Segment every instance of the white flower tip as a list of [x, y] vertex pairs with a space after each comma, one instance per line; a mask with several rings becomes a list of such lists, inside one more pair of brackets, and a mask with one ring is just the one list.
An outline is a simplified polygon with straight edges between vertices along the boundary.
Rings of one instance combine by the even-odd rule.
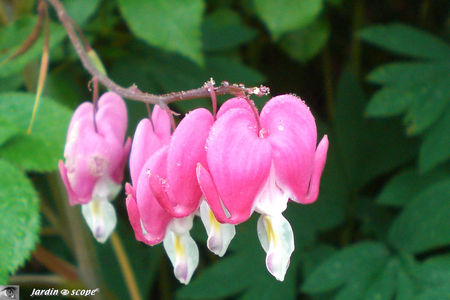
[[276, 254], [272, 253], [271, 253], [267, 255], [266, 260], [266, 266], [268, 270], [276, 279], [280, 281], [284, 281], [285, 275], [288, 269], [290, 263], [290, 259], [288, 257], [287, 262], [282, 261], [284, 260], [279, 258], [277, 258]]
[[92, 201], [86, 204], [81, 206], [82, 214], [90, 229], [94, 237], [97, 241], [101, 243], [105, 243], [114, 230], [117, 222], [117, 219], [114, 207], [112, 205], [108, 200], [104, 199], [93, 199]]
[[174, 270], [174, 274], [177, 279], [178, 279], [180, 283], [184, 284], [188, 284], [190, 280], [190, 278], [188, 278], [188, 268], [187, 264], [183, 262], [175, 266]]
[[220, 257], [221, 257], [225, 254], [226, 250], [227, 249], [223, 249], [222, 239], [221, 241], [221, 239], [216, 237], [217, 236], [210, 236], [207, 241], [207, 246], [209, 250]]

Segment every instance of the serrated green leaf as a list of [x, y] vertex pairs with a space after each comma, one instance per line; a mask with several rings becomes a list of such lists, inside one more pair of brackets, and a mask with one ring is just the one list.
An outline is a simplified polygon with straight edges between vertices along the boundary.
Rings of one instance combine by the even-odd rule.
[[0, 119], [0, 146], [4, 143], [9, 139], [19, 133], [19, 129], [13, 124], [10, 123], [5, 121], [1, 118]]
[[396, 53], [409, 56], [428, 59], [440, 59], [444, 60], [450, 58], [450, 48], [448, 44], [442, 40], [424, 31], [402, 24], [395, 24], [381, 25], [377, 25], [366, 28], [360, 31], [360, 37], [364, 40], [377, 46]]
[[391, 259], [385, 266], [384, 268], [378, 275], [371, 283], [364, 297], [364, 300], [390, 300], [395, 292], [397, 272], [399, 267], [399, 262], [395, 259]]
[[253, 0], [256, 13], [263, 21], [268, 28], [272, 36], [275, 40], [279, 39], [286, 32], [305, 27], [309, 24], [319, 15], [322, 10], [323, 6], [322, 0], [305, 0], [301, 1], [291, 0]]
[[443, 115], [440, 119], [430, 130], [426, 135], [420, 150], [419, 161], [419, 168], [422, 172], [426, 172], [430, 170], [439, 164], [447, 161], [450, 157], [450, 140], [449, 136], [450, 128], [450, 105], [448, 105]]
[[305, 63], [317, 55], [325, 45], [328, 40], [330, 32], [329, 24], [324, 19], [319, 19], [304, 28], [289, 32], [282, 37], [280, 41], [280, 46], [288, 55], [302, 63]]
[[179, 53], [191, 59], [199, 64], [203, 64], [203, 58], [201, 50], [201, 26], [202, 16], [205, 6], [204, 1], [200, 0], [185, 1], [167, 0], [153, 0], [149, 1], [131, 0], [119, 0], [119, 8], [132, 32], [138, 37], [142, 39], [151, 45]]
[[416, 141], [411, 139], [406, 138], [400, 125], [396, 120], [390, 121], [383, 120], [383, 121], [364, 118], [364, 108], [367, 104], [365, 96], [356, 78], [350, 72], [344, 72], [339, 82], [336, 100], [336, 104], [334, 124], [335, 133], [335, 141], [342, 156], [343, 166], [343, 170], [346, 174], [351, 186], [359, 187], [365, 184], [377, 176], [393, 169], [412, 159], [416, 154]]
[[303, 292], [314, 294], [329, 291], [342, 285], [348, 281], [350, 285], [354, 284], [351, 279], [361, 277], [370, 274], [385, 264], [388, 257], [388, 251], [384, 245], [376, 242], [362, 242], [342, 249], [334, 254], [317, 267], [315, 271], [307, 277], [302, 286]]
[[[407, 126], [408, 133], [413, 134], [417, 134], [422, 132], [435, 122], [441, 116], [444, 109], [450, 102], [448, 95], [450, 92], [450, 73], [448, 64], [418, 64], [417, 66], [413, 64], [391, 64], [386, 67], [386, 70], [377, 69], [371, 79], [385, 84], [384, 88], [376, 92], [371, 99], [367, 107], [366, 112], [370, 117], [381, 117], [394, 116], [406, 112], [404, 119]], [[416, 75], [418, 71], [420, 75]]]
[[406, 111], [410, 104], [416, 99], [418, 95], [415, 91], [407, 89], [402, 88], [390, 87], [385, 87], [375, 92], [367, 106], [366, 111], [367, 116], [372, 117], [385, 117], [396, 116]]
[[25, 135], [30, 118], [35, 95], [27, 93], [4, 93], [0, 95], [0, 118], [14, 125], [23, 133], [7, 143], [0, 148], [0, 156], [27, 170], [46, 171], [56, 170], [58, 161], [62, 156], [67, 128], [71, 115], [70, 110], [48, 98], [42, 98], [41, 102], [31, 135]]
[[39, 201], [33, 186], [26, 176], [19, 170], [4, 160], [0, 160], [0, 190], [0, 211], [2, 211], [2, 218], [0, 218], [0, 271], [13, 273], [29, 256], [35, 245], [38, 240], [40, 226], [39, 207]]
[[410, 253], [417, 253], [437, 247], [443, 246], [450, 243], [450, 229], [448, 225], [448, 221], [450, 217], [450, 202], [447, 200], [450, 199], [450, 180], [447, 178], [430, 186], [425, 190], [416, 196], [404, 209], [391, 226], [389, 233], [389, 239], [395, 246]]
[[426, 62], [417, 61], [413, 62], [397, 62], [383, 65], [370, 72], [367, 78], [369, 82], [380, 84], [400, 87], [406, 89], [417, 84], [427, 81], [432, 81], [443, 76], [446, 76], [449, 72], [450, 64], [446, 62]]
[[231, 9], [219, 9], [206, 16], [202, 25], [202, 34], [203, 50], [208, 51], [220, 51], [232, 49], [248, 42], [255, 38], [257, 33], [255, 29], [247, 26], [243, 23], [239, 15]]
[[424, 174], [420, 174], [415, 170], [409, 170], [403, 171], [392, 178], [384, 185], [383, 189], [377, 198], [377, 203], [382, 204], [396, 206], [402, 206], [412, 199], [412, 197], [425, 189], [431, 184], [447, 176], [450, 176], [449, 170], [440, 169]]

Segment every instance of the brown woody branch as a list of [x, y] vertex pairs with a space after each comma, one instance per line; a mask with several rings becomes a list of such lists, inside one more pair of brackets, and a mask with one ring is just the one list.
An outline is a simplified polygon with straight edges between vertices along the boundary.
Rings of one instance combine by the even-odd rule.
[[[119, 85], [102, 73], [95, 67], [90, 59], [82, 42], [78, 36], [73, 26], [74, 22], [67, 13], [62, 3], [58, 0], [47, 0], [57, 13], [59, 19], [64, 27], [75, 50], [82, 63], [83, 67], [95, 78], [106, 87], [110, 90], [118, 94], [127, 99], [139, 101], [147, 103], [158, 104], [164, 106], [171, 102], [199, 98], [206, 98], [210, 96], [210, 86], [207, 84], [200, 88], [160, 95], [149, 94], [141, 91], [134, 85], [130, 87], [126, 88]], [[248, 88], [241, 84], [229, 84], [223, 81], [222, 86], [214, 87], [215, 93], [219, 95], [229, 94], [238, 96], [251, 95], [251, 94], [259, 96], [265, 95], [269, 93], [269, 88], [264, 86]]]

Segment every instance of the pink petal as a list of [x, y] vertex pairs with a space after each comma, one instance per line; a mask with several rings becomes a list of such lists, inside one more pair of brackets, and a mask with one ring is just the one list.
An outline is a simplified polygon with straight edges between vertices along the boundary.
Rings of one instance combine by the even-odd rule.
[[160, 140], [164, 145], [169, 143], [170, 142], [171, 130], [171, 122], [168, 113], [160, 108], [158, 105], [155, 105], [152, 112], [152, 120], [154, 128], [154, 132]]
[[308, 204], [312, 203], [317, 199], [319, 192], [320, 181], [323, 170], [326, 162], [327, 152], [329, 144], [327, 135], [325, 135], [320, 142], [315, 153], [313, 169], [310, 184], [308, 193], [306, 198], [299, 202], [303, 204]]
[[228, 209], [224, 206], [219, 194], [218, 194], [217, 190], [210, 173], [202, 164], [198, 163], [196, 171], [198, 181], [204, 196], [215, 216], [218, 221], [222, 223], [227, 223], [230, 217]]
[[[58, 165], [61, 177], [68, 193], [69, 203], [72, 205], [78, 204], [80, 200], [73, 191], [70, 185], [67, 175], [67, 170], [62, 160], [60, 160]], [[87, 202], [91, 199], [86, 199], [87, 201], [85, 202]]]
[[305, 198], [308, 191], [309, 183], [313, 167], [313, 163], [317, 136], [315, 121], [309, 109], [300, 98], [290, 95], [283, 95], [272, 98], [264, 107], [261, 114], [261, 123], [262, 127], [267, 129], [268, 133], [267, 139], [270, 143], [272, 147], [272, 157], [277, 179], [277, 184], [283, 189], [289, 191], [293, 199], [300, 202]]
[[[269, 142], [265, 139], [259, 138], [255, 122], [254, 115], [246, 109], [232, 109], [218, 119], [211, 129], [207, 144], [208, 149], [207, 156], [207, 160], [209, 171], [217, 189], [218, 194], [231, 215], [225, 222], [235, 224], [243, 222], [249, 218], [252, 212], [254, 202], [257, 194], [266, 180], [269, 173], [271, 162], [271, 151]], [[216, 203], [206, 195], [208, 203], [216, 216], [221, 215]]]
[[168, 194], [174, 206], [173, 215], [176, 217], [185, 217], [191, 214], [198, 208], [202, 194], [196, 178], [196, 169], [197, 163], [201, 163], [206, 164], [206, 153], [205, 146], [209, 131], [214, 121], [213, 117], [208, 110], [201, 108], [192, 111], [181, 121], [173, 134], [169, 149], [167, 161], [167, 168]]
[[117, 150], [118, 145], [114, 146], [109, 144], [100, 136], [93, 131], [93, 127], [86, 125], [80, 127], [78, 135], [79, 135], [78, 140], [74, 144], [72, 150], [74, 151], [69, 155], [65, 155], [66, 160], [65, 165], [67, 169], [67, 177], [73, 191], [75, 191], [78, 197], [90, 199], [94, 185], [99, 178], [105, 175], [109, 175], [109, 171], [111, 168], [111, 154], [114, 148], [122, 154], [122, 149]]
[[163, 146], [161, 139], [154, 133], [152, 125], [149, 119], [142, 119], [139, 123], [134, 134], [130, 157], [130, 172], [133, 185], [136, 185], [139, 175], [145, 162], [149, 157]]
[[124, 169], [127, 162], [128, 156], [130, 152], [131, 144], [131, 138], [128, 138], [123, 148], [122, 155], [120, 162], [116, 169], [112, 172], [111, 176], [114, 181], [119, 184], [123, 181]]
[[98, 109], [96, 115], [96, 122], [97, 128], [100, 134], [104, 136], [110, 135], [114, 136], [119, 143], [123, 143], [125, 136], [127, 125], [127, 112], [125, 103], [123, 99], [118, 95], [112, 92], [109, 92], [104, 94], [99, 98], [98, 103]]
[[134, 190], [132, 186], [130, 184], [126, 183], [125, 187], [127, 194], [126, 201], [126, 205], [129, 219], [130, 223], [131, 224], [135, 234], [135, 238], [139, 241], [149, 244], [152, 242], [146, 238], [142, 230], [141, 219], [139, 212], [134, 194]]
[[[136, 200], [138, 208], [147, 237], [149, 244], [154, 245], [160, 243], [164, 238], [167, 227], [172, 218], [159, 204], [152, 192], [148, 183], [148, 175], [147, 171], [153, 169], [155, 163], [161, 160], [165, 161], [164, 156], [167, 156], [167, 147], [164, 147], [157, 152], [149, 159], [148, 159], [143, 168], [139, 177], [136, 189]], [[162, 155], [162, 158], [158, 157]]]
[[215, 118], [219, 118], [223, 115], [228, 111], [232, 109], [239, 108], [247, 110], [250, 112], [252, 112], [250, 105], [247, 101], [247, 100], [241, 97], [236, 97], [228, 100], [222, 104]]

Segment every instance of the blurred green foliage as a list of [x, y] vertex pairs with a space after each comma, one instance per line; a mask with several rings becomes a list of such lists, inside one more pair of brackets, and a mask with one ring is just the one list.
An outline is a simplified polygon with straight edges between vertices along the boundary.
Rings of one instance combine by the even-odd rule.
[[[64, 0], [69, 15], [79, 24], [113, 80], [124, 86], [135, 83], [143, 91], [162, 93], [200, 87], [212, 76], [217, 82], [243, 83], [249, 86], [264, 84], [272, 88], [272, 94], [295, 93], [302, 97], [315, 113], [320, 135], [329, 134], [330, 147], [318, 202], [307, 206], [290, 204], [286, 214], [294, 230], [296, 247], [285, 281], [280, 284], [265, 271], [264, 253], [257, 240], [255, 218], [237, 227], [237, 234], [224, 258], [218, 259], [206, 251], [204, 230], [197, 219], [192, 233], [200, 247], [200, 265], [189, 286], [180, 286], [173, 277], [170, 263], [159, 246], [148, 247], [136, 241], [124, 208], [124, 193], [115, 200], [119, 221], [118, 231], [130, 260], [141, 293], [145, 299], [216, 299], [220, 298], [259, 299], [449, 299], [450, 291], [450, 139], [450, 85], [449, 4], [445, 1], [282, 0], [208, 1]], [[0, 207], [0, 284], [17, 280], [23, 275], [43, 276], [54, 272], [29, 257], [36, 243], [81, 269], [86, 268], [77, 251], [75, 235], [84, 233], [73, 229], [73, 220], [66, 215], [64, 192], [53, 177], [62, 152], [71, 111], [80, 103], [91, 98], [88, 87], [89, 75], [82, 67], [53, 11], [51, 15], [51, 63], [43, 97], [31, 135], [26, 133], [31, 115], [43, 41], [43, 36], [24, 54], [12, 60], [6, 60], [28, 36], [37, 20], [35, 0], [1, 0], [0, 5]], [[106, 299], [127, 299], [128, 290], [110, 242], [84, 250], [95, 259], [92, 267]], [[128, 101], [129, 135], [133, 134], [137, 122], [147, 114], [144, 104]], [[208, 98], [174, 103], [171, 108], [182, 114], [198, 106], [211, 107]], [[64, 277], [60, 287], [83, 285], [89, 286], [89, 282], [67, 282]], [[268, 97], [254, 100], [260, 108]], [[39, 287], [39, 280], [24, 287]]]

